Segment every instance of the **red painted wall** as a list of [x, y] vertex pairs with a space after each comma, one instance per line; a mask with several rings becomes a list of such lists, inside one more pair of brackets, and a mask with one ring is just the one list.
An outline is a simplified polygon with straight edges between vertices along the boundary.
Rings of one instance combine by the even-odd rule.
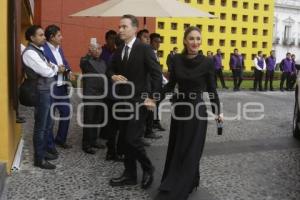
[[[63, 38], [62, 46], [66, 57], [70, 64], [74, 72], [80, 72], [79, 64], [80, 58], [86, 54], [88, 45], [90, 41], [90, 38], [97, 38], [97, 40], [101, 45], [104, 44], [104, 40], [105, 32], [111, 29], [118, 31], [119, 18], [103, 18], [81, 17], [69, 17], [69, 15], [73, 14], [81, 10], [91, 7], [100, 3], [104, 2], [104, 0], [36, 0], [38, 1], [36, 10], [41, 12], [36, 17], [35, 22], [40, 22], [43, 27], [51, 24], [55, 24], [61, 27]], [[147, 27], [151, 33], [155, 30], [155, 18], [147, 18]], [[139, 18], [140, 28], [143, 28], [143, 18]]]

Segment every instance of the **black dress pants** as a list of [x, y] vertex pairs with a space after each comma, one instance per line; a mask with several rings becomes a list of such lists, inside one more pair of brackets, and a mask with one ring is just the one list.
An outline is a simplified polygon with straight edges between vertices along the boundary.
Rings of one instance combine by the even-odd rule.
[[[100, 105], [96, 105], [94, 104], [103, 103], [100, 101], [84, 101], [85, 105], [84, 106], [83, 117], [84, 125], [83, 130], [82, 145], [82, 149], [87, 149], [95, 145], [98, 137], [99, 127], [95, 127], [100, 125], [103, 121], [104, 114], [104, 110], [102, 106]], [[90, 105], [93, 104], [95, 105]], [[90, 126], [92, 127], [87, 127]]]
[[258, 86], [260, 91], [262, 91], [262, 83], [263, 75], [263, 71], [256, 69], [255, 68], [254, 75], [254, 84], [253, 89], [256, 90], [257, 88], [257, 84]]
[[[130, 117], [130, 119], [124, 120], [119, 120], [120, 124], [120, 137], [122, 137], [124, 142], [124, 149], [125, 157], [124, 161], [125, 171], [125, 175], [132, 177], [137, 177], [137, 160], [141, 165], [142, 169], [145, 171], [152, 171], [152, 164], [146, 153], [144, 146], [142, 142], [142, 138], [144, 133], [144, 128], [145, 122], [147, 115], [147, 110], [145, 106], [137, 106], [132, 103], [133, 107], [133, 112], [122, 113], [122, 117]], [[123, 106], [123, 109], [128, 109], [128, 106]]]
[[273, 90], [273, 86], [274, 72], [273, 70], [268, 70], [266, 71], [265, 82], [265, 90], [269, 89], [268, 88], [268, 83], [270, 80], [270, 90]]
[[239, 89], [241, 84], [243, 80], [242, 75], [242, 70], [238, 68], [239, 69], [232, 69], [233, 78], [234, 82], [234, 89]]

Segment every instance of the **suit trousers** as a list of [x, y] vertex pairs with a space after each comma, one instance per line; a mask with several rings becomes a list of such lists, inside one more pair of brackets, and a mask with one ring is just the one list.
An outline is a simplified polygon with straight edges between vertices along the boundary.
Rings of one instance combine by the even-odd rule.
[[280, 84], [280, 89], [283, 90], [283, 86], [285, 81], [286, 81], [286, 89], [288, 90], [290, 87], [291, 77], [291, 73], [289, 72], [282, 72]]
[[[98, 136], [98, 133], [100, 129], [100, 125], [103, 121], [104, 117], [104, 111], [102, 106], [95, 104], [101, 103], [102, 103], [102, 101], [98, 101], [94, 100], [95, 101], [85, 101], [83, 102], [87, 104], [85, 105], [84, 106], [83, 117], [84, 125], [83, 130], [82, 145], [82, 149], [87, 149], [91, 147], [96, 144]], [[90, 104], [94, 104], [95, 105], [88, 105]]]
[[54, 86], [53, 94], [54, 93], [56, 97], [57, 96], [62, 98], [58, 98], [52, 97], [52, 103], [53, 103], [57, 104], [54, 106], [55, 111], [58, 110], [60, 117], [64, 119], [60, 120], [59, 119], [59, 123], [57, 132], [56, 137], [54, 137], [53, 128], [48, 136], [48, 149], [51, 149], [55, 147], [55, 141], [61, 144], [63, 144], [66, 142], [67, 138], [70, 120], [65, 118], [67, 118], [70, 116], [70, 99], [66, 96], [68, 96], [68, 90], [67, 85], [62, 85], [64, 86]]
[[223, 70], [221, 69], [216, 69], [215, 72], [215, 77], [216, 87], [218, 87], [217, 82], [217, 78], [219, 77], [222, 87], [225, 88], [226, 87], [223, 75]]
[[270, 80], [270, 90], [273, 90], [273, 86], [274, 72], [273, 70], [268, 70], [266, 71], [265, 82], [265, 89], [266, 91], [268, 87], [268, 83]]
[[254, 82], [253, 89], [256, 90], [257, 88], [257, 84], [258, 86], [260, 91], [262, 91], [262, 83], [263, 75], [263, 71], [256, 69], [254, 71]]
[[120, 137], [119, 130], [119, 124], [118, 120], [114, 118], [112, 113], [113, 111], [113, 106], [116, 101], [117, 100], [110, 99], [108, 98], [104, 100], [104, 101], [108, 109], [108, 120], [106, 125], [101, 131], [101, 137], [107, 140], [107, 144], [106, 142], [107, 148], [107, 154], [112, 155], [123, 155], [124, 153], [124, 142], [121, 140], [124, 138]]
[[240, 69], [232, 69], [232, 73], [234, 82], [234, 89], [239, 89], [241, 84], [243, 80], [242, 75], [242, 70]]
[[[145, 122], [147, 115], [147, 110], [145, 106], [136, 106], [136, 104], [132, 103], [133, 107], [133, 112], [121, 113], [123, 117], [130, 117], [130, 119], [123, 120], [119, 120], [120, 124], [120, 137], [122, 137], [124, 142], [124, 149], [125, 157], [124, 161], [125, 171], [124, 173], [128, 176], [133, 177], [137, 177], [137, 160], [141, 165], [142, 169], [145, 171], [152, 171], [152, 164], [146, 153], [146, 151], [142, 142], [142, 138], [144, 133], [144, 128]], [[123, 108], [128, 110], [128, 106], [124, 105]]]

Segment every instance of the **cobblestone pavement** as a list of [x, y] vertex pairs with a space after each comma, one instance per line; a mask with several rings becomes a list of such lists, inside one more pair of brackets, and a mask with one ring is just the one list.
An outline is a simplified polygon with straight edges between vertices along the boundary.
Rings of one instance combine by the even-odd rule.
[[[205, 200], [300, 200], [300, 142], [292, 138], [292, 120], [294, 97], [292, 92], [241, 92], [237, 93], [229, 92], [221, 92], [220, 96], [224, 106], [224, 117], [234, 117], [238, 111], [251, 102], [258, 102], [264, 104], [264, 118], [258, 121], [249, 121], [244, 118], [227, 121], [224, 125], [224, 135], [218, 137], [214, 120], [209, 122], [207, 140], [203, 157], [200, 164], [201, 178], [200, 189], [192, 194], [190, 199]], [[163, 167], [168, 137], [168, 131], [162, 132], [163, 138], [156, 141], [150, 141], [153, 145], [147, 150], [156, 167], [155, 181], [152, 187], [147, 191], [143, 191], [139, 185], [132, 187], [111, 188], [108, 184], [109, 179], [120, 174], [124, 168], [121, 163], [104, 161], [105, 150], [99, 150], [96, 155], [86, 155], [81, 151], [80, 146], [82, 130], [76, 123], [77, 117], [75, 108], [70, 130], [69, 142], [73, 144], [73, 148], [69, 150], [59, 149], [60, 154], [59, 159], [52, 163], [57, 164], [57, 169], [53, 171], [41, 170], [32, 166], [32, 145], [33, 113], [31, 109], [22, 107], [21, 112], [27, 118], [27, 123], [23, 125], [23, 133], [24, 145], [21, 169], [8, 177], [2, 197], [3, 200], [41, 199], [48, 200], [64, 199], [135, 200], [151, 199], [156, 194]], [[170, 113], [163, 113], [162, 122], [165, 127], [169, 126]], [[73, 105], [77, 105], [80, 101], [75, 95], [72, 99]]]

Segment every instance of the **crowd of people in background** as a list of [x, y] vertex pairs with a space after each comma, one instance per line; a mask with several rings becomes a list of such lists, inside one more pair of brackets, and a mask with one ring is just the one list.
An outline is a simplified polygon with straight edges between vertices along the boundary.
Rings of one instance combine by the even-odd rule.
[[[297, 75], [297, 71], [300, 67], [297, 63], [296, 65], [295, 55], [288, 52], [286, 54], [286, 58], [282, 59], [278, 64], [277, 62], [274, 49], [272, 50], [269, 56], [265, 56], [262, 51], [259, 51], [253, 60], [253, 91], [274, 91], [273, 80], [274, 82], [274, 73], [279, 69], [281, 73], [280, 80], [280, 91], [293, 91], [295, 86]], [[229, 68], [232, 73], [232, 77], [225, 77], [233, 80], [233, 91], [240, 91], [241, 85], [243, 81], [243, 72], [245, 69], [245, 65], [243, 56], [239, 53], [238, 49], [234, 49], [234, 50], [230, 57]], [[216, 86], [218, 89], [218, 78], [220, 82], [223, 89], [228, 89], [225, 82], [223, 72], [224, 66], [222, 60], [223, 60], [222, 53], [221, 49], [217, 49], [215, 56], [212, 51], [207, 51], [207, 57], [213, 59], [215, 67], [215, 74]], [[172, 52], [168, 56], [167, 60], [168, 72], [172, 64], [171, 63], [170, 58], [179, 51], [176, 46]], [[200, 53], [204, 53], [200, 49]], [[264, 87], [263, 84], [263, 79], [264, 81]]]

